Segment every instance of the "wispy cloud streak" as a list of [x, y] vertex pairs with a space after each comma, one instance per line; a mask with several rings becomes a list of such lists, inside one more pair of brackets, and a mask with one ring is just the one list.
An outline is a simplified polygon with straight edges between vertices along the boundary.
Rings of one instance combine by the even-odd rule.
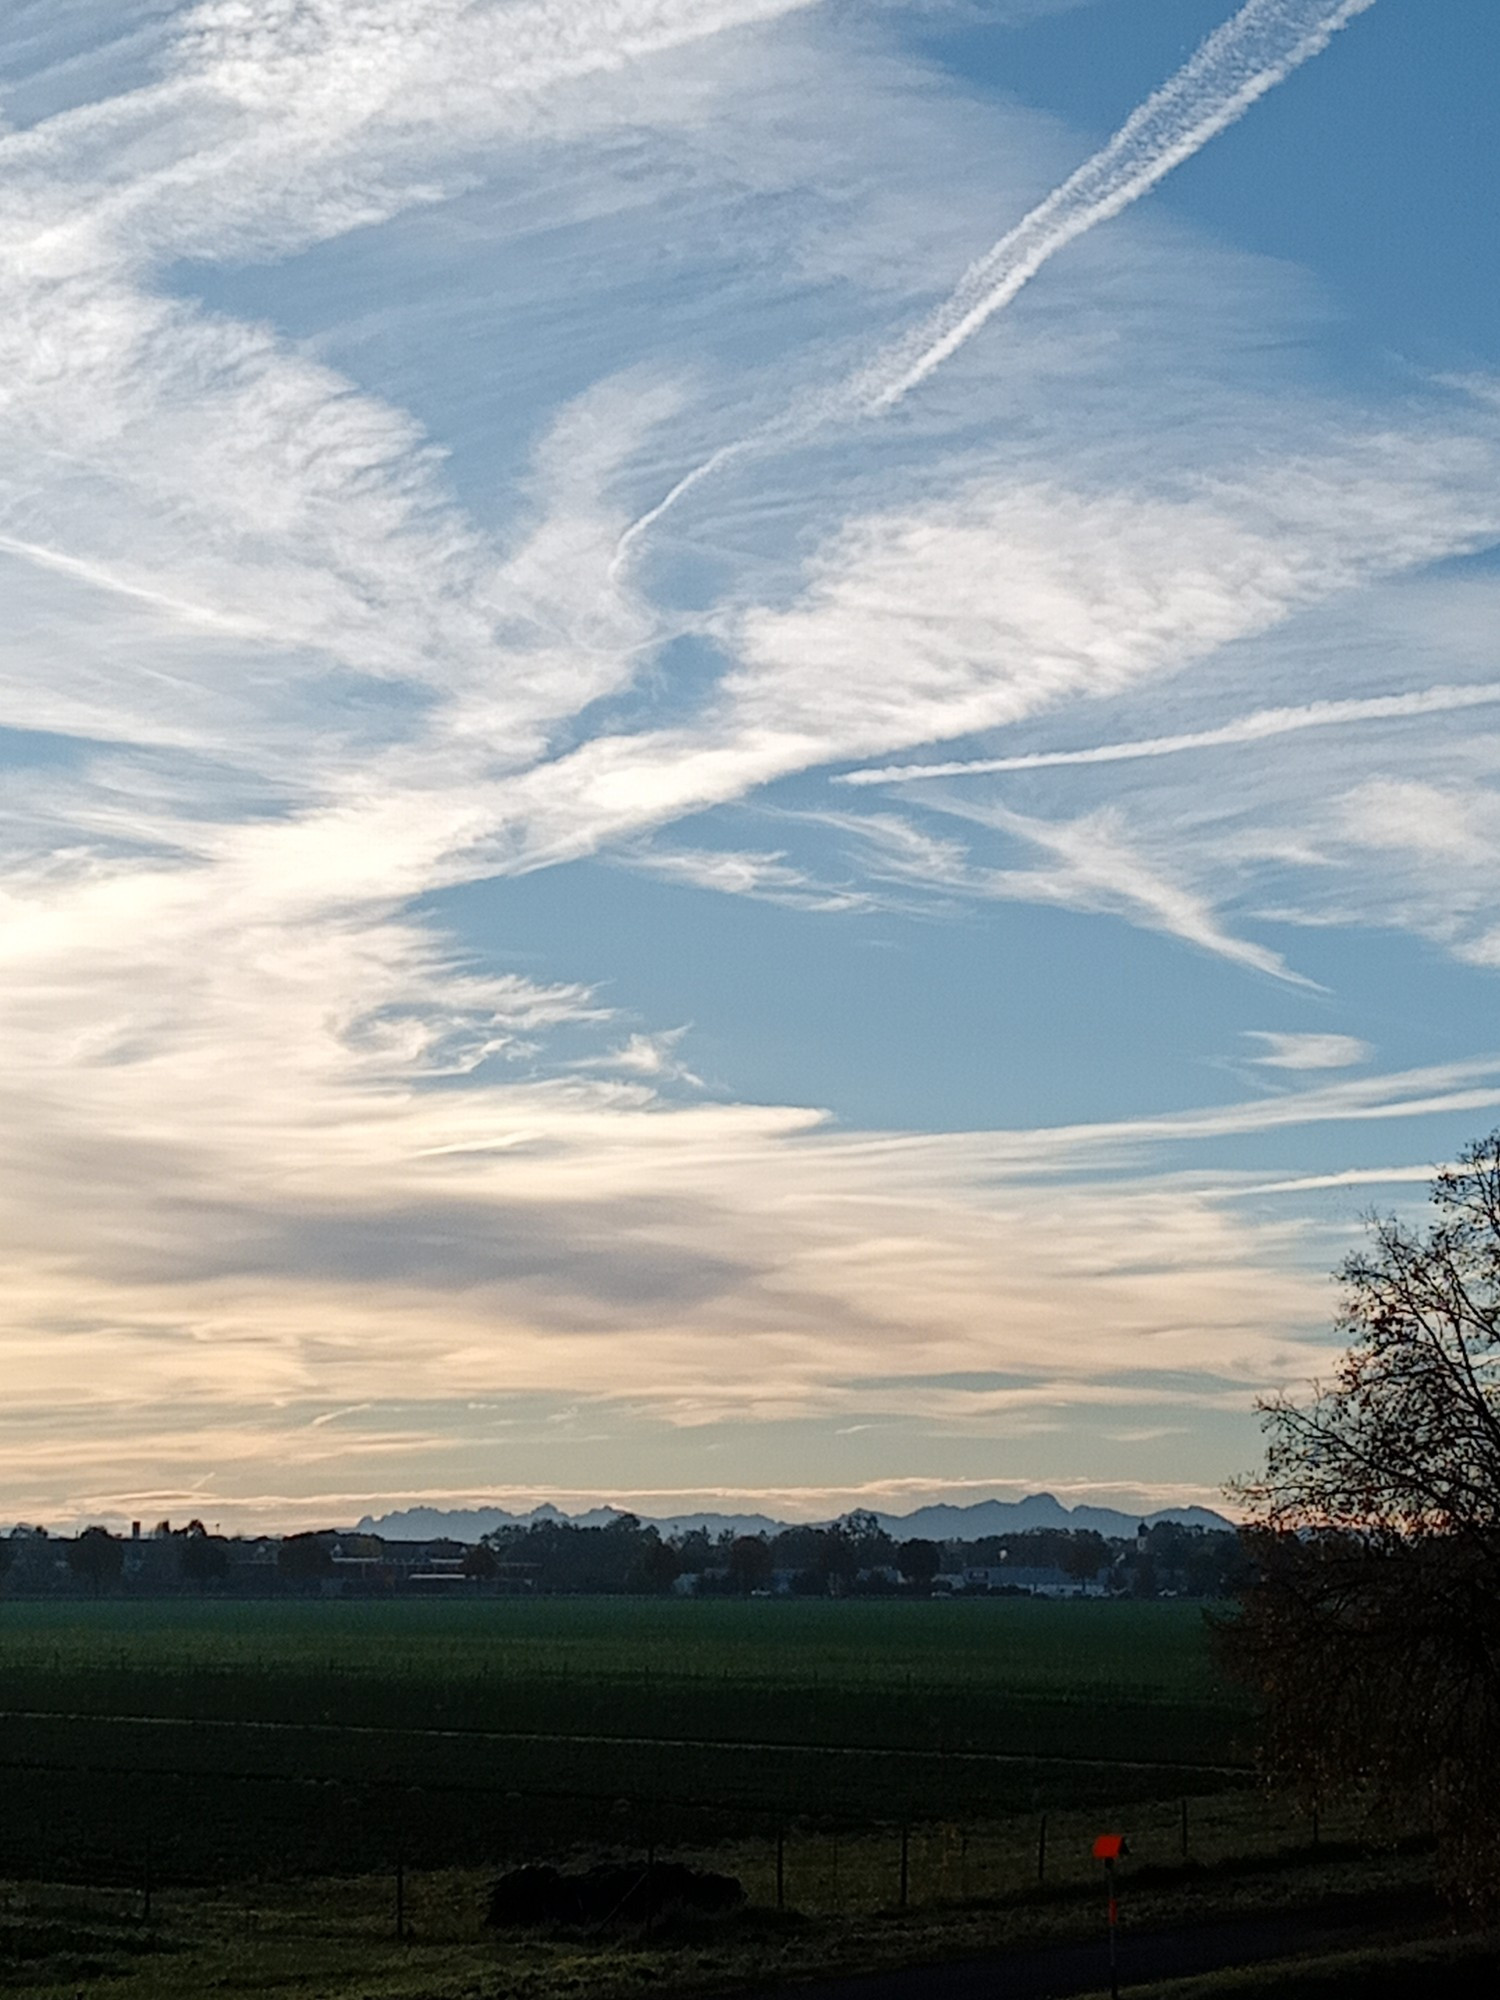
[[1421, 716], [1500, 703], [1500, 683], [1488, 682], [1465, 686], [1441, 686], [1389, 696], [1317, 702], [1258, 711], [1212, 729], [1087, 747], [1079, 750], [1034, 752], [996, 758], [876, 767], [835, 775], [833, 783], [855, 786], [977, 775], [1002, 774], [1065, 766], [1101, 764], [1165, 756], [1202, 749], [1240, 745], [1310, 729]]

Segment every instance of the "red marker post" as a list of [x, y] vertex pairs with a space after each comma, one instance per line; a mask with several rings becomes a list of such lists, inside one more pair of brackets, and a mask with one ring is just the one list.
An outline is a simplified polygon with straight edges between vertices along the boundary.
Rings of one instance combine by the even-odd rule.
[[1108, 1896], [1108, 1927], [1111, 2000], [1118, 2000], [1119, 1992], [1117, 1955], [1118, 1909], [1115, 1880], [1115, 1864], [1128, 1854], [1128, 1844], [1122, 1835], [1104, 1835], [1095, 1840], [1092, 1855], [1104, 1864]]

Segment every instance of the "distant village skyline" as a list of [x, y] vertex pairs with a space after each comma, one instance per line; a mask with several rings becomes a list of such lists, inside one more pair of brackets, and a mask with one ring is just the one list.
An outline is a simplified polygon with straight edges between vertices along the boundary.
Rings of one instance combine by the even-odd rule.
[[1246, 1574], [1247, 1552], [1229, 1522], [1200, 1510], [1143, 1519], [1099, 1509], [1067, 1510], [1044, 1494], [1020, 1503], [925, 1509], [903, 1518], [858, 1510], [827, 1523], [784, 1523], [757, 1516], [698, 1515], [657, 1522], [607, 1508], [575, 1521], [547, 1507], [529, 1516], [411, 1514], [298, 1533], [223, 1536], [200, 1522], [132, 1522], [126, 1534], [92, 1524], [71, 1537], [19, 1526], [0, 1542], [0, 1592], [18, 1598], [422, 1598], [448, 1601], [533, 1595], [654, 1597], [1033, 1596], [1048, 1598], [1223, 1596]]

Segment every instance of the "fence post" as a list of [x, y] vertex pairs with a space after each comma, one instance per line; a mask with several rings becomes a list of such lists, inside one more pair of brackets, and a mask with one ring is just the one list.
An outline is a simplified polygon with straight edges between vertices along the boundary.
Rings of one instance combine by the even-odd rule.
[[1039, 1885], [1045, 1882], [1048, 1817], [1044, 1812], [1040, 1819], [1037, 1848], [1037, 1880]]
[[900, 1833], [899, 1907], [904, 1911], [908, 1906], [909, 1874], [909, 1824], [903, 1820]]
[[1115, 1888], [1115, 1863], [1113, 1859], [1106, 1859], [1105, 1864], [1109, 1893], [1108, 1907], [1110, 1988], [1111, 2000], [1119, 2000], [1118, 1945], [1118, 1905]]

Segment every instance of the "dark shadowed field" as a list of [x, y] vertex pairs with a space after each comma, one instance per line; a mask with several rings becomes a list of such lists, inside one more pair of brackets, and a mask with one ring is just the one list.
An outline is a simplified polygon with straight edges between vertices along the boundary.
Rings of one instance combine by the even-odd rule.
[[1244, 1706], [1214, 1675], [1197, 1606], [1008, 1600], [966, 1603], [704, 1602], [545, 1599], [463, 1605], [347, 1603], [6, 1606], [0, 1619], [0, 1763], [25, 1812], [0, 1827], [0, 1862], [13, 1869], [127, 1864], [149, 1847], [161, 1878], [218, 1879], [244, 1871], [378, 1867], [401, 1845], [413, 1864], [472, 1863], [521, 1846], [633, 1838], [733, 1838], [810, 1815], [843, 1815], [849, 1823], [974, 1820], [1108, 1799], [1145, 1802], [1222, 1789], [1249, 1754]]
[[[347, 1603], [0, 1605], [1, 1868], [12, 1884], [0, 1921], [0, 1978], [18, 1993], [71, 1992], [105, 1975], [136, 2000], [201, 1991], [409, 1995], [713, 1990], [840, 1969], [966, 1956], [1098, 1934], [1095, 1832], [1129, 1833], [1131, 1921], [1161, 1924], [1250, 1915], [1368, 1891], [1376, 1867], [1394, 1897], [1422, 1893], [1419, 1855], [1366, 1856], [1353, 1825], [1310, 1825], [1290, 1802], [1265, 1798], [1250, 1773], [1252, 1717], [1212, 1665], [1200, 1607], [1175, 1603], [513, 1600], [468, 1605]], [[675, 1855], [739, 1877], [748, 1901], [732, 1918], [646, 1935], [488, 1935], [480, 1923], [492, 1874], [522, 1861], [646, 1860]]]

